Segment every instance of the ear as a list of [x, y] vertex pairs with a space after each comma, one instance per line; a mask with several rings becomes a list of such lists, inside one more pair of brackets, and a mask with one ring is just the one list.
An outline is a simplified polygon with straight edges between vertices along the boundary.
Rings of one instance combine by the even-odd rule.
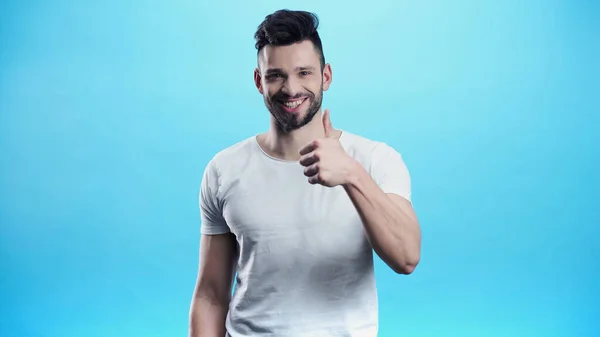
[[255, 85], [258, 90], [260, 94], [263, 94], [262, 78], [261, 77], [260, 71], [257, 67], [254, 71], [254, 79]]
[[323, 90], [326, 91], [327, 91], [331, 83], [332, 79], [332, 72], [330, 64], [326, 64], [323, 70], [323, 77], [322, 75], [323, 81]]

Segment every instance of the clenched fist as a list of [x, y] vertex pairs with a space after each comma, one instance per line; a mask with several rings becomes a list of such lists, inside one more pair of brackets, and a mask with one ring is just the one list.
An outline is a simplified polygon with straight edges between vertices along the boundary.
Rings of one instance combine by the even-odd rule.
[[299, 152], [301, 156], [298, 162], [305, 167], [304, 175], [308, 177], [308, 182], [312, 184], [320, 184], [328, 187], [332, 187], [349, 183], [352, 176], [358, 163], [346, 153], [339, 140], [334, 134], [334, 130], [331, 123], [329, 110], [325, 109], [323, 116], [323, 125], [325, 133], [325, 138], [318, 139], [313, 141], [301, 148]]

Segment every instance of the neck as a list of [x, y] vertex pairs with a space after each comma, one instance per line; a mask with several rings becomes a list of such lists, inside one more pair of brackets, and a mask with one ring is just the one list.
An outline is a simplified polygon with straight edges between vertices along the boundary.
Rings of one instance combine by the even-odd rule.
[[322, 121], [322, 112], [318, 112], [314, 117], [310, 123], [299, 129], [288, 132], [281, 132], [272, 119], [270, 130], [263, 134], [259, 135], [258, 141], [263, 150], [271, 156], [283, 160], [296, 161], [300, 159], [299, 151], [303, 146], [316, 139], [324, 137], [324, 131]]

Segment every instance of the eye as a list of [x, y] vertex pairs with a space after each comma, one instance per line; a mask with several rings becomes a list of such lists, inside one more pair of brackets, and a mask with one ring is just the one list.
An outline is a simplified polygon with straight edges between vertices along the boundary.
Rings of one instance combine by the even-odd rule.
[[307, 76], [311, 74], [309, 71], [301, 71], [300, 74], [302, 76]]
[[284, 75], [280, 74], [274, 73], [276, 74], [270, 74], [266, 76], [266, 79], [269, 80], [274, 80], [280, 78], [284, 77], [282, 76]]

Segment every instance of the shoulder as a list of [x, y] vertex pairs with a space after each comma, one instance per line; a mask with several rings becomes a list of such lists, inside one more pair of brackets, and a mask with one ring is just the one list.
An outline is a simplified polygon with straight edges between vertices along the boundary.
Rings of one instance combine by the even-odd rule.
[[244, 162], [248, 157], [252, 155], [255, 144], [255, 140], [254, 136], [244, 139], [225, 148], [216, 153], [209, 162], [209, 166], [210, 165], [214, 166], [219, 169], [223, 169], [229, 167], [237, 166]]
[[347, 151], [366, 168], [370, 175], [382, 190], [386, 193], [391, 193], [399, 195], [410, 201], [411, 199], [411, 181], [410, 174], [399, 151], [386, 143], [351, 134], [347, 134]]
[[254, 136], [246, 138], [223, 149], [216, 153], [209, 161], [205, 169], [205, 177], [210, 177], [214, 179], [220, 179], [223, 175], [228, 176], [235, 175], [243, 170], [243, 166], [247, 163], [249, 158], [253, 153], [253, 148], [255, 144]]
[[370, 165], [374, 162], [385, 161], [385, 158], [389, 156], [400, 156], [399, 151], [388, 144], [382, 141], [372, 139], [352, 133], [344, 131], [340, 139], [344, 147], [349, 154], [359, 161], [367, 163]]

